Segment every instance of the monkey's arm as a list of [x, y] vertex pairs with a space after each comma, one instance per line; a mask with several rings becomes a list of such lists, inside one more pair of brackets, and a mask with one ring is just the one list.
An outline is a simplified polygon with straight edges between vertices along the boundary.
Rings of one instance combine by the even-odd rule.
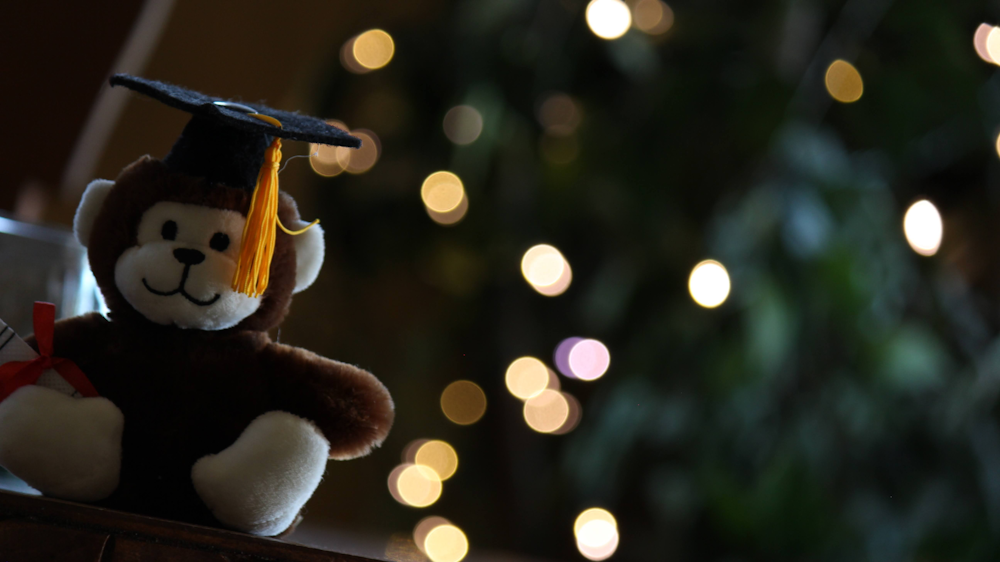
[[330, 443], [330, 458], [342, 460], [363, 456], [382, 443], [391, 427], [394, 416], [393, 402], [384, 385], [368, 372], [353, 366], [328, 359], [303, 349], [271, 342], [261, 353], [262, 364], [268, 377], [271, 394], [276, 408], [302, 417], [314, 422]]

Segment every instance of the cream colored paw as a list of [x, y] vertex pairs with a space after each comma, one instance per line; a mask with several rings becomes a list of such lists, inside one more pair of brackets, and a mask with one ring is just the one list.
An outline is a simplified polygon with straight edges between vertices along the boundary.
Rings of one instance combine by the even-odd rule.
[[196, 491], [218, 520], [229, 527], [256, 535], [272, 536], [288, 529], [321, 480], [329, 454], [329, 443], [311, 422], [285, 412], [273, 411], [262, 415], [250, 423], [235, 443], [218, 454], [204, 456], [192, 466], [192, 480]]
[[125, 417], [114, 404], [105, 398], [74, 398], [52, 389], [30, 385], [18, 389], [0, 404], [0, 465], [46, 495], [78, 501], [96, 501], [107, 497], [118, 487], [121, 459], [121, 440]]

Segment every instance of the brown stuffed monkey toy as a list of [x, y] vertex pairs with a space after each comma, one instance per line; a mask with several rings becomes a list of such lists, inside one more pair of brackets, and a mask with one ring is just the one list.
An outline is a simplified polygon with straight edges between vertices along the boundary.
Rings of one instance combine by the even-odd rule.
[[349, 459], [367, 454], [385, 439], [393, 420], [393, 403], [385, 387], [367, 371], [270, 340], [266, 331], [277, 326], [288, 312], [292, 294], [307, 288], [317, 277], [324, 255], [322, 230], [317, 226], [293, 236], [303, 225], [293, 200], [276, 189], [281, 137], [342, 146], [360, 146], [356, 138], [317, 119], [251, 104], [229, 102], [151, 80], [117, 74], [112, 81], [194, 115], [168, 156], [161, 160], [145, 156], [127, 167], [115, 181], [97, 180], [88, 185], [74, 220], [75, 235], [88, 250], [90, 264], [110, 312], [107, 317], [95, 313], [56, 322], [53, 355], [73, 361], [89, 379], [101, 397], [76, 398], [39, 385], [23, 385], [0, 403], [0, 464], [45, 494], [132, 512], [272, 536], [293, 528], [302, 508], [322, 478], [327, 459]]

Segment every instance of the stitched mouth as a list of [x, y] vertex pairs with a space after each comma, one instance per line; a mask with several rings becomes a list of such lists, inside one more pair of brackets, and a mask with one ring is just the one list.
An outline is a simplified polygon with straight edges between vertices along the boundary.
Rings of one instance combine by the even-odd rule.
[[184, 289], [190, 270], [191, 265], [186, 265], [183, 271], [179, 286], [174, 290], [165, 292], [154, 289], [148, 283], [146, 278], [142, 278], [142, 282], [146, 289], [153, 294], [160, 296], [171, 296], [179, 293], [186, 299], [198, 306], [209, 306], [215, 303], [222, 295], [218, 294], [206, 301], [201, 301], [188, 294]]

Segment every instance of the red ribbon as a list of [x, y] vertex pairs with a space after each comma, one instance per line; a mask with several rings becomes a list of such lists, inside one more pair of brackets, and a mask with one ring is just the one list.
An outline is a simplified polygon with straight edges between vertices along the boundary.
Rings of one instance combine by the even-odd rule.
[[10, 362], [0, 365], [0, 402], [22, 386], [35, 384], [46, 369], [53, 369], [84, 397], [98, 397], [97, 391], [81, 370], [71, 360], [52, 356], [55, 313], [55, 304], [35, 301], [33, 311], [33, 320], [36, 340], [40, 356], [31, 361]]

